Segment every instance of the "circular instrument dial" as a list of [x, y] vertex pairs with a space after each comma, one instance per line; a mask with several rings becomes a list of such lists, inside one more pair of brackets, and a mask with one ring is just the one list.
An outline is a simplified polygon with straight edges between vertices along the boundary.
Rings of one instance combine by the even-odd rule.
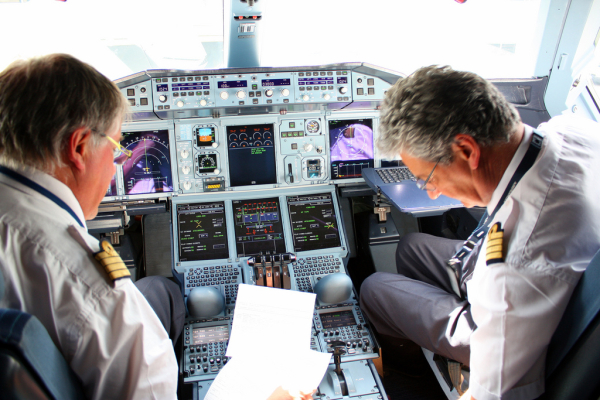
[[320, 126], [319, 121], [315, 120], [311, 120], [307, 122], [306, 128], [308, 133], [312, 133], [314, 134], [319, 132], [320, 130]]

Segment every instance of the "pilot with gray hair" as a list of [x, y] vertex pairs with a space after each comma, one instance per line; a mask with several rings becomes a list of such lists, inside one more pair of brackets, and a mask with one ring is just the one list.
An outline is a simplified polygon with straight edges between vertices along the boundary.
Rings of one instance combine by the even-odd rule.
[[429, 66], [418, 70], [412, 75], [397, 82], [387, 93], [381, 112], [378, 148], [387, 156], [399, 156], [417, 179], [416, 185], [434, 199], [442, 194], [459, 200], [467, 207], [485, 207], [486, 213], [467, 242], [436, 237], [420, 233], [408, 234], [401, 239], [396, 254], [397, 274], [379, 272], [368, 277], [360, 288], [361, 307], [385, 342], [398, 343], [407, 340], [470, 368], [470, 388], [462, 397], [480, 399], [534, 399], [544, 392], [545, 358], [547, 347], [581, 275], [600, 246], [600, 185], [596, 174], [600, 171], [600, 125], [590, 120], [566, 115], [553, 118], [535, 129], [522, 123], [518, 112], [491, 83], [473, 73], [455, 71], [449, 67]]
[[0, 307], [17, 309], [34, 315], [42, 322], [53, 341], [82, 383], [86, 397], [90, 399], [122, 398], [175, 399], [177, 394], [178, 369], [173, 345], [183, 329], [185, 310], [179, 286], [163, 277], [144, 278], [133, 284], [126, 266], [108, 242], [100, 242], [87, 233], [86, 221], [94, 218], [115, 172], [115, 157], [127, 157], [127, 150], [120, 146], [121, 126], [128, 108], [127, 102], [115, 84], [90, 66], [68, 55], [54, 54], [12, 64], [0, 74], [0, 234], [0, 268], [6, 286]]
[[[99, 241], [87, 233], [86, 220], [93, 219], [115, 173], [115, 164], [125, 160], [132, 155], [120, 145], [121, 125], [128, 110], [128, 103], [116, 85], [92, 67], [67, 54], [55, 54], [24, 61], [17, 61], [0, 73], [0, 210], [0, 268], [5, 286], [0, 307], [21, 310], [37, 317], [82, 383], [87, 399], [177, 399], [178, 367], [173, 347], [183, 328], [185, 308], [179, 286], [164, 277], [147, 277], [132, 283], [126, 266], [109, 243]], [[298, 393], [294, 396], [279, 386], [269, 400], [311, 399], [311, 393]]]

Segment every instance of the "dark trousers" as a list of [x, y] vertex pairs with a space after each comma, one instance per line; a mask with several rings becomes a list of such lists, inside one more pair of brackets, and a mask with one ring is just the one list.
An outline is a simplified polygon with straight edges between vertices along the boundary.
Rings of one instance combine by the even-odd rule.
[[476, 255], [471, 256], [472, 262], [467, 261], [459, 272], [461, 297], [455, 293], [456, 277], [446, 266], [446, 261], [451, 258], [462, 245], [462, 241], [446, 239], [419, 233], [412, 233], [403, 237], [399, 243], [396, 255], [396, 263], [398, 274], [380, 272], [369, 276], [362, 284], [360, 292], [360, 303], [363, 311], [380, 334], [401, 339], [409, 339], [432, 352], [469, 365], [470, 349], [470, 337], [475, 328], [466, 296], [466, 284], [472, 272]]
[[167, 278], [160, 276], [150, 276], [138, 280], [134, 283], [138, 289], [144, 296], [157, 315], [173, 343], [175, 344], [183, 329], [185, 318], [185, 307], [182, 294], [179, 286]]

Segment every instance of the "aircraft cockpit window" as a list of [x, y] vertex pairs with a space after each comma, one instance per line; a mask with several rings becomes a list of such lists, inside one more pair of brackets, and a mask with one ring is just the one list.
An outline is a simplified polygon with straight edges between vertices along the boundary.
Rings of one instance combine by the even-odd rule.
[[[73, 0], [63, 1], [29, 0], [15, 3], [0, 2], [0, 14], [4, 18], [0, 28], [0, 37], [11, 39], [3, 41], [0, 56], [0, 71], [15, 60], [53, 53], [68, 53], [90, 64], [112, 80], [120, 78], [148, 69], [183, 69], [190, 70], [223, 68], [223, 2], [211, 0], [171, 0], [167, 2], [155, 0]], [[174, 11], [173, 15], [165, 18], [165, 10]]]

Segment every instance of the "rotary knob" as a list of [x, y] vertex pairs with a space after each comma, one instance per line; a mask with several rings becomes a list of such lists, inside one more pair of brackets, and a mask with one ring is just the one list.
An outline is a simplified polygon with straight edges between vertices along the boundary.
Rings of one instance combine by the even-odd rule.
[[265, 96], [268, 97], [272, 97], [274, 93], [273, 89], [268, 89], [266, 90], [265, 91]]
[[346, 88], [348, 87], [340, 87], [339, 90], [340, 94], [346, 94], [348, 89]]
[[326, 93], [323, 95], [323, 98], [326, 100], [330, 100], [331, 97], [330, 94]]
[[224, 91], [220, 93], [220, 98], [223, 100], [227, 100], [229, 96], [228, 92]]
[[203, 100], [200, 100], [200, 105], [204, 107], [205, 106], [208, 104], [206, 100], [205, 99], [201, 99]]
[[186, 190], [190, 190], [192, 186], [192, 183], [189, 181], [184, 181], [183, 184], [183, 188]]
[[177, 106], [181, 108], [182, 107], [186, 104], [185, 103], [183, 100], [178, 100], [176, 103]]
[[242, 90], [241, 90], [236, 93], [236, 97], [239, 99], [244, 99], [246, 97], [246, 93]]
[[162, 94], [160, 95], [159, 96], [159, 101], [163, 103], [167, 101], [168, 97], [167, 95]]
[[309, 101], [310, 98], [308, 94], [307, 96], [306, 94], [302, 96], [302, 100], [305, 101]]
[[182, 172], [185, 174], [189, 174], [191, 170], [191, 169], [188, 165], [182, 167]]
[[187, 158], [189, 155], [189, 150], [185, 149], [180, 151], [180, 154], [183, 159]]
[[285, 97], [289, 96], [289, 89], [285, 88], [281, 90], [281, 95]]
[[309, 152], [312, 151], [313, 147], [313, 145], [309, 143], [306, 143], [303, 147], [303, 148], [305, 152]]

